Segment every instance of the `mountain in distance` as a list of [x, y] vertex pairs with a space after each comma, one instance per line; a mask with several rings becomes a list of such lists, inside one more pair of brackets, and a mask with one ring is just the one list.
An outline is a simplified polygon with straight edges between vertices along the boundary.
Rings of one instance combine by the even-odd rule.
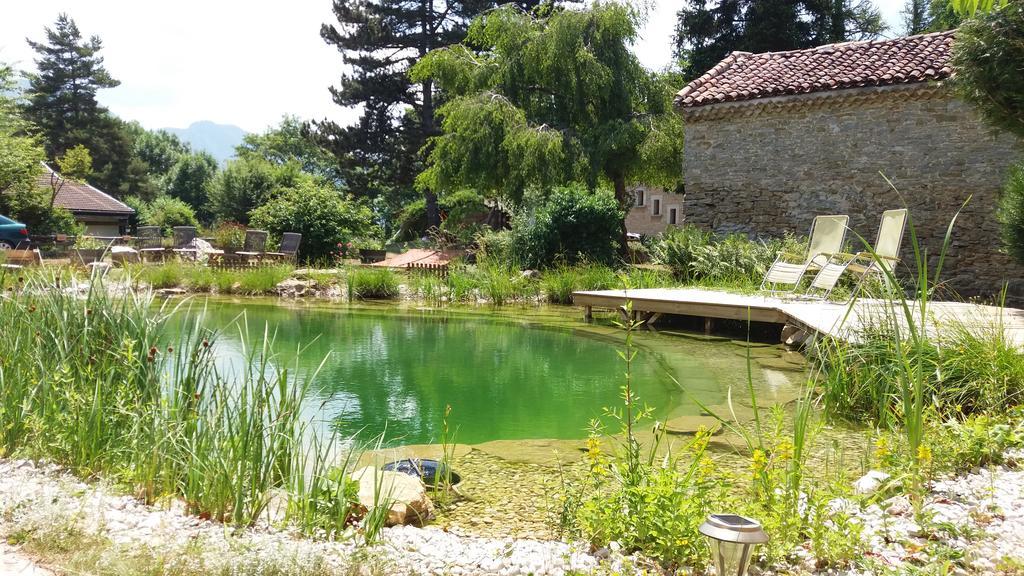
[[193, 123], [186, 129], [174, 128], [164, 128], [164, 130], [179, 137], [182, 141], [186, 142], [196, 151], [204, 151], [210, 154], [221, 164], [235, 156], [235, 147], [241, 144], [246, 132], [239, 127], [232, 125], [219, 124], [209, 121], [199, 121]]

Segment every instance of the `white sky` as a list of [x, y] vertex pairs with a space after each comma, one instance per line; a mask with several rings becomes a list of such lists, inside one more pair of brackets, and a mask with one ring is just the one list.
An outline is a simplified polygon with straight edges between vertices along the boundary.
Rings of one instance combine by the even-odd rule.
[[[107, 68], [122, 85], [100, 92], [100, 101], [123, 119], [136, 120], [148, 128], [185, 127], [198, 119], [237, 125], [248, 131], [260, 131], [277, 123], [285, 113], [313, 119], [328, 118], [345, 123], [356, 115], [333, 104], [326, 87], [337, 83], [341, 70], [340, 55], [318, 37], [321, 23], [333, 21], [330, 0], [177, 0], [173, 2], [146, 0], [35, 0], [4, 7], [0, 23], [0, 59], [22, 69], [32, 69], [34, 55], [24, 39], [43, 40], [45, 26], [52, 26], [59, 12], [68, 12], [85, 36], [100, 35]], [[671, 40], [680, 0], [651, 0], [648, 22], [636, 50], [644, 65], [658, 70], [671, 63]], [[890, 26], [889, 37], [898, 31], [903, 0], [876, 0]]]

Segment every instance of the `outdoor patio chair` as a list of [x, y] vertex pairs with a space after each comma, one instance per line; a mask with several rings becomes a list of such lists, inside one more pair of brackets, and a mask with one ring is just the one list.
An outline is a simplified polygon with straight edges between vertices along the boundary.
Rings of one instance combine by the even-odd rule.
[[264, 254], [266, 243], [268, 236], [268, 232], [260, 230], [246, 229], [243, 250], [237, 252], [238, 255], [251, 259], [255, 258], [260, 259]]
[[143, 260], [149, 260], [153, 258], [162, 258], [166, 252], [163, 246], [163, 240], [160, 227], [156, 226], [142, 226], [137, 229], [136, 246]]
[[[759, 288], [773, 293], [790, 292], [796, 289], [806, 272], [818, 270], [828, 264], [830, 255], [841, 252], [847, 229], [849, 219], [848, 215], [822, 215], [814, 218], [809, 235], [809, 240], [806, 254], [800, 255], [788, 253], [780, 253], [767, 272]], [[789, 286], [781, 290], [780, 286]]]
[[883, 212], [874, 246], [855, 254], [838, 253], [832, 256], [829, 261], [818, 273], [807, 290], [808, 295], [827, 299], [844, 273], [848, 271], [859, 276], [851, 296], [856, 294], [867, 277], [874, 273], [884, 276], [883, 264], [891, 272], [899, 260], [899, 256], [908, 216], [908, 209], [894, 209]]
[[174, 247], [173, 252], [178, 255], [187, 257], [194, 260], [198, 254], [198, 250], [193, 243], [197, 236], [197, 231], [195, 227], [189, 226], [175, 226], [173, 230]]
[[264, 256], [278, 261], [295, 262], [297, 258], [297, 255], [301, 242], [302, 235], [298, 233], [287, 232], [282, 234], [279, 252], [267, 252]]

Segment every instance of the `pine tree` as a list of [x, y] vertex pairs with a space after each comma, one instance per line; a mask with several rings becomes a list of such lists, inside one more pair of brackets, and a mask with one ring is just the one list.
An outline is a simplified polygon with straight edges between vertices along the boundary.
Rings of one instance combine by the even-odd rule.
[[103, 58], [97, 54], [103, 46], [100, 37], [94, 36], [85, 41], [74, 21], [65, 14], [60, 14], [53, 29], [46, 28], [46, 43], [28, 40], [28, 45], [40, 55], [36, 62], [38, 73], [28, 75], [31, 89], [25, 115], [42, 130], [48, 156], [54, 158], [80, 142], [81, 134], [94, 128], [106, 111], [97, 103], [96, 96], [98, 89], [117, 87], [119, 82], [111, 77], [103, 65]]
[[[327, 121], [315, 123], [310, 132], [317, 142], [337, 155], [349, 191], [356, 195], [382, 198], [390, 211], [395, 211], [412, 197], [414, 177], [423, 167], [422, 151], [429, 138], [438, 135], [436, 112], [440, 96], [431, 78], [414, 84], [408, 77], [408, 69], [432, 49], [462, 42], [472, 17], [500, 3], [493, 0], [334, 0], [333, 9], [338, 25], [323, 24], [320, 35], [326, 42], [338, 49], [349, 72], [342, 76], [339, 86], [330, 88], [334, 102], [343, 107], [362, 106], [363, 113], [358, 123], [346, 128]], [[440, 221], [435, 190], [426, 190], [428, 224], [435, 227]], [[550, 11], [554, 9], [553, 0], [520, 0], [514, 3], [524, 10]]]
[[885, 28], [879, 11], [869, 0], [689, 0], [679, 12], [676, 30], [676, 54], [682, 60], [686, 79], [691, 80], [701, 75], [733, 51], [762, 52], [802, 49], [829, 43], [876, 38]]
[[120, 196], [132, 195], [151, 198], [156, 187], [149, 173], [149, 166], [136, 155], [133, 131], [125, 122], [114, 116], [98, 103], [96, 96], [99, 89], [116, 87], [120, 84], [107, 71], [99, 54], [103, 44], [97, 35], [85, 40], [75, 22], [65, 14], [60, 14], [53, 29], [46, 27], [46, 42], [27, 42], [38, 55], [36, 61], [37, 73], [27, 74], [30, 86], [25, 115], [39, 128], [44, 141], [47, 156], [51, 161], [76, 145], [84, 145], [92, 153], [94, 170], [90, 182], [109, 193]]

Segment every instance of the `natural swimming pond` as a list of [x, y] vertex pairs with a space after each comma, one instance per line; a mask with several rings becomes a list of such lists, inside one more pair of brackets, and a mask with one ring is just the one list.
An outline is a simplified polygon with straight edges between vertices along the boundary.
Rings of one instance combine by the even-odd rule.
[[[215, 345], [220, 365], [241, 365], [244, 341], [260, 341], [265, 328], [274, 336], [275, 361], [293, 366], [292, 377], [300, 378], [319, 368], [309, 412], [347, 435], [358, 434], [366, 440], [383, 433], [391, 445], [439, 443], [445, 407], [451, 405], [450, 424], [459, 443], [473, 444], [496, 440], [545, 439], [576, 439], [586, 437], [588, 423], [606, 408], [620, 405], [624, 365], [617, 352], [622, 349], [622, 331], [608, 326], [584, 326], [575, 314], [569, 319], [567, 311], [506, 310], [496, 313], [407, 308], [287, 307], [256, 302], [235, 303], [212, 300], [205, 305], [203, 324], [220, 332]], [[745, 350], [727, 341], [710, 341], [642, 332], [636, 334], [637, 355], [633, 369], [633, 389], [660, 420], [701, 412], [694, 399], [707, 406], [723, 406], [729, 386], [746, 391]], [[754, 368], [755, 386], [765, 395], [785, 394], [793, 375], [784, 370]], [[778, 356], [777, 348], [760, 348], [758, 357]]]

